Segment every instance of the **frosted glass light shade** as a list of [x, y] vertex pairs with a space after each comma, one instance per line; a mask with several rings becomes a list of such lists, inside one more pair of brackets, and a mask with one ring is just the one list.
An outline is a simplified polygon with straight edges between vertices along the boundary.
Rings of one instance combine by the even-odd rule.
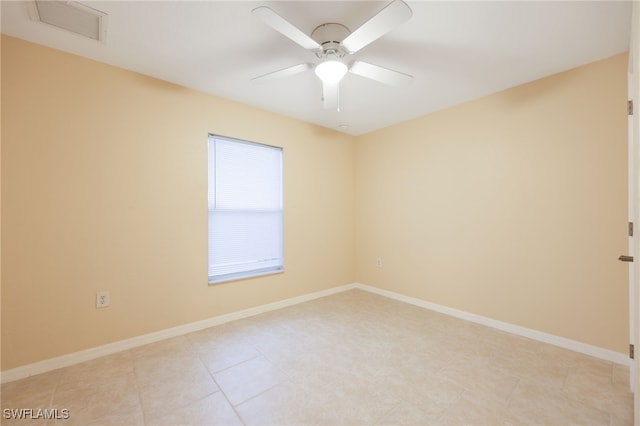
[[323, 82], [328, 83], [335, 83], [341, 80], [348, 71], [348, 67], [343, 63], [339, 61], [335, 60], [329, 60], [323, 62], [319, 64], [315, 67], [315, 73]]

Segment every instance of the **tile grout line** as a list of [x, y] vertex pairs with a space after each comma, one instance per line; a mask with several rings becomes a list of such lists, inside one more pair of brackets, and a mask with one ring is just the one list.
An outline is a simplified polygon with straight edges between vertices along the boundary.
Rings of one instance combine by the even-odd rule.
[[[130, 353], [131, 360], [131, 364], [135, 380], [135, 384], [137, 392], [140, 409], [142, 413], [142, 419], [145, 426], [149, 424], [142, 402], [141, 391], [139, 384], [140, 376], [139, 378], [139, 373], [134, 360], [133, 353]], [[131, 350], [126, 351], [130, 352]]]
[[517, 378], [517, 382], [516, 383], [511, 390], [508, 397], [504, 407], [505, 411], [506, 409], [507, 411], [511, 404], [513, 396], [516, 390], [520, 385], [521, 381], [522, 383], [522, 378], [518, 376], [513, 376]]
[[[205, 364], [204, 366], [211, 375], [213, 375], [226, 371], [230, 369], [238, 366], [246, 362], [250, 361], [259, 357], [261, 355], [256, 355], [233, 364], [227, 366], [219, 370], [213, 371], [211, 371]], [[201, 357], [199, 353], [196, 355], [200, 361], [204, 364]]]
[[237, 410], [235, 405], [231, 403], [230, 399], [228, 397], [224, 391], [222, 387], [217, 381], [214, 376], [212, 372], [207, 369], [212, 379], [218, 388], [227, 403], [233, 411], [239, 420], [243, 425], [246, 425], [246, 423], [241, 415]]
[[[62, 371], [59, 371], [58, 376], [56, 380], [56, 382], [53, 388], [53, 391], [49, 401], [48, 408], [53, 408], [53, 404], [56, 394], [60, 381], [62, 375]], [[50, 419], [46, 419], [45, 426], [49, 423]]]
[[382, 425], [383, 424], [382, 421], [393, 411], [397, 408], [401, 406], [403, 402], [399, 400], [398, 403], [384, 413], [375, 423], [376, 426]]
[[[221, 385], [216, 381], [214, 374], [205, 364], [202, 359], [200, 355], [200, 351], [196, 351], [196, 355], [203, 366], [218, 389], [218, 390], [224, 398], [227, 403], [235, 414], [236, 416], [243, 425], [246, 425], [241, 415], [237, 411], [234, 405], [232, 404]], [[234, 365], [239, 365], [239, 363]], [[220, 371], [224, 371], [224, 369]], [[232, 367], [227, 367], [230, 368]], [[210, 394], [211, 395], [214, 393]]]

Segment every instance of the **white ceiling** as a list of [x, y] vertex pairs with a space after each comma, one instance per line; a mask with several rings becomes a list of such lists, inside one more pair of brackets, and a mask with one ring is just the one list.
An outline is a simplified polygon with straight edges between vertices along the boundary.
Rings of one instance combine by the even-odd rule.
[[2, 33], [10, 35], [271, 111], [355, 135], [362, 134], [581, 65], [628, 51], [630, 32], [631, 2], [527, 1], [408, 1], [414, 16], [407, 22], [353, 55], [358, 59], [414, 75], [414, 82], [408, 87], [390, 87], [349, 73], [341, 83], [340, 111], [323, 110], [321, 100], [321, 84], [312, 71], [287, 78], [258, 83], [249, 80], [253, 77], [300, 63], [317, 61], [314, 55], [265, 25], [250, 13], [256, 6], [267, 5], [309, 35], [319, 23], [340, 22], [353, 31], [388, 3], [384, 1], [291, 1], [287, 2], [265, 1], [81, 1], [109, 15], [106, 41], [102, 43], [29, 19], [26, 1], [5, 1], [1, 3]]

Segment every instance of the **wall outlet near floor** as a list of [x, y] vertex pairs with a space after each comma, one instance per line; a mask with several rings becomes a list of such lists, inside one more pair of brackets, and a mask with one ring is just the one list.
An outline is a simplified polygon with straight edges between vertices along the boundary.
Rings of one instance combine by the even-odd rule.
[[382, 268], [382, 260], [379, 256], [376, 260], [376, 267], [381, 268]]
[[110, 300], [110, 295], [108, 291], [103, 291], [101, 292], [97, 292], [96, 295], [96, 308], [104, 308], [109, 306]]

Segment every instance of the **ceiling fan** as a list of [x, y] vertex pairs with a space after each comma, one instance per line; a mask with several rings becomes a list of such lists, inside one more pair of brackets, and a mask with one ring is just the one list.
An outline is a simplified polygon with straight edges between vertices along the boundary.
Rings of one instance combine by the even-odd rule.
[[324, 109], [339, 109], [339, 86], [341, 80], [347, 72], [374, 80], [388, 85], [399, 86], [409, 84], [414, 78], [410, 75], [358, 60], [347, 62], [348, 57], [394, 29], [413, 16], [409, 6], [401, 0], [394, 0], [352, 33], [345, 25], [337, 23], [327, 23], [317, 26], [309, 36], [268, 7], [263, 6], [252, 9], [252, 14], [271, 27], [304, 48], [313, 52], [321, 61], [317, 63], [302, 63], [253, 78], [253, 82], [291, 76], [312, 69], [322, 82], [322, 98]]

